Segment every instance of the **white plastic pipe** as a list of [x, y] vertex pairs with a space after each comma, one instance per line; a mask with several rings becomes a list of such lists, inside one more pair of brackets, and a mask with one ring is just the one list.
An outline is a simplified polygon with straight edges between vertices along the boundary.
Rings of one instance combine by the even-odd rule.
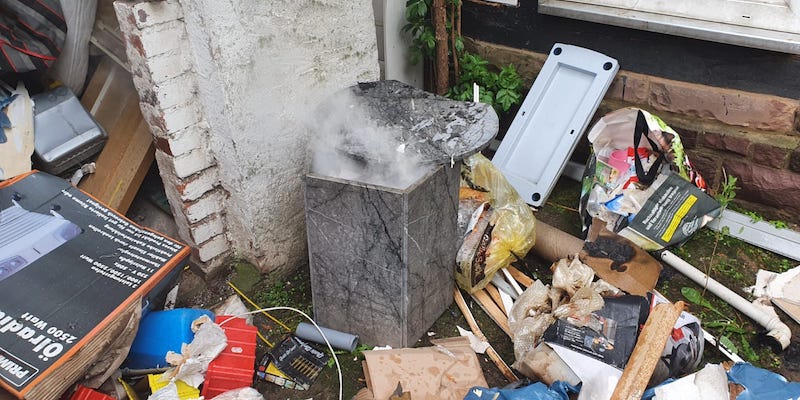
[[685, 261], [669, 251], [665, 250], [660, 253], [661, 260], [673, 267], [698, 284], [705, 287], [711, 292], [768, 330], [768, 335], [776, 339], [784, 350], [789, 346], [792, 334], [789, 328], [776, 316], [766, 314], [745, 299]]

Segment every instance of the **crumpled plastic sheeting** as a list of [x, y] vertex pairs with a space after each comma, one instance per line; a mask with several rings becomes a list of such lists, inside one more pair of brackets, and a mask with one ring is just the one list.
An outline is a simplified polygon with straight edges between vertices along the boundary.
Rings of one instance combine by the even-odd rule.
[[556, 352], [546, 343], [540, 342], [538, 346], [527, 354], [524, 363], [516, 362], [512, 366], [517, 370], [526, 376], [532, 377], [535, 376], [542, 382], [546, 384], [551, 384], [557, 381], [563, 381], [572, 385], [576, 386], [580, 384], [581, 380]]
[[148, 397], [148, 400], [180, 400], [176, 384], [174, 382], [170, 382], [170, 383], [153, 393]]
[[218, 316], [240, 316], [246, 320], [249, 325], [253, 325], [253, 315], [248, 313], [249, 311], [238, 295], [234, 294], [229, 297], [221, 304], [215, 307], [211, 311]]
[[214, 396], [214, 400], [264, 400], [262, 394], [255, 389], [251, 387], [242, 388], [231, 390], [220, 394], [215, 397]]
[[593, 290], [602, 296], [607, 297], [614, 297], [622, 295], [623, 293], [620, 289], [605, 281], [600, 279], [591, 284]]
[[561, 305], [553, 311], [554, 317], [560, 319], [565, 318], [569, 318], [571, 324], [579, 327], [584, 326], [585, 322], [589, 322], [588, 316], [593, 312], [601, 309], [604, 305], [604, 301], [601, 295], [595, 292], [591, 286], [584, 286], [576, 291], [568, 303]]
[[579, 389], [563, 382], [556, 382], [549, 387], [540, 382], [539, 382], [520, 388], [514, 389], [508, 389], [486, 388], [476, 387], [472, 388], [464, 398], [464, 400], [565, 400], [569, 400], [569, 393], [577, 393]]
[[728, 377], [729, 381], [743, 386], [746, 390], [737, 396], [737, 400], [787, 399], [796, 399], [800, 394], [800, 383], [796, 382], [789, 382], [782, 376], [776, 373], [756, 367], [748, 363], [735, 363], [728, 372]]
[[[554, 263], [554, 275], [552, 288], [537, 280], [518, 297], [509, 313], [508, 321], [514, 346], [515, 363], [511, 366], [525, 373], [532, 372], [536, 375], [541, 375], [542, 371], [532, 371], [528, 366], [536, 365], [535, 358], [544, 356], [535, 350], [547, 328], [555, 322], [556, 318], [570, 318], [570, 323], [580, 326], [581, 322], [590, 320], [586, 316], [602, 308], [604, 303], [601, 293], [614, 293], [620, 290], [601, 280], [593, 284], [594, 271], [580, 261], [577, 256]], [[568, 375], [574, 377], [573, 371], [559, 377], [564, 381]]]
[[181, 355], [171, 351], [166, 354], [166, 361], [175, 367], [164, 374], [171, 379], [179, 379], [195, 388], [199, 387], [204, 381], [204, 376], [210, 362], [218, 356], [227, 346], [227, 338], [223, 330], [207, 316], [204, 315], [192, 322], [192, 329], [195, 333], [194, 338], [190, 344], [182, 346]]
[[496, 272], [508, 266], [520, 255], [527, 254], [535, 242], [535, 217], [532, 210], [520, 197], [517, 192], [505, 178], [501, 172], [483, 155], [477, 153], [463, 160], [462, 178], [483, 189], [487, 190], [486, 197], [493, 211], [490, 222], [494, 227], [491, 232], [491, 240], [486, 251], [486, 255], [484, 272], [485, 278], [473, 286], [470, 277], [463, 273], [456, 273], [456, 280], [462, 288], [472, 293], [484, 287]]
[[532, 285], [523, 292], [515, 302], [509, 314], [508, 321], [512, 333], [518, 329], [513, 328], [517, 323], [522, 322], [525, 318], [535, 316], [539, 314], [552, 312], [551, 302], [549, 300], [549, 288], [537, 279]]
[[589, 286], [592, 282], [595, 275], [593, 269], [580, 261], [577, 255], [566, 259], [562, 259], [556, 262], [552, 267], [553, 271], [552, 286], [566, 291], [571, 298], [579, 288]]
[[540, 314], [534, 317], [530, 317], [523, 320], [516, 324], [512, 329], [515, 359], [519, 362], [533, 356], [532, 352], [535, 347], [548, 327], [555, 322], [555, 318], [549, 313], [545, 314]]
[[539, 280], [536, 280], [531, 286], [524, 291], [514, 303], [509, 313], [508, 321], [515, 349], [515, 358], [520, 359], [533, 348], [549, 325], [555, 321], [552, 315], [552, 302], [550, 296], [550, 289]]

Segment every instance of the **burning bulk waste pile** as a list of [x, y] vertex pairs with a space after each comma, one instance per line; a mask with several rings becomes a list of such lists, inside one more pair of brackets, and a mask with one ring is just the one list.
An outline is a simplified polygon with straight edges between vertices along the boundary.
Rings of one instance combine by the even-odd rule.
[[419, 90], [396, 81], [380, 81], [359, 84], [339, 92], [321, 105], [310, 124], [311, 129], [312, 173], [397, 189], [404, 189], [418, 180], [437, 165], [444, 164], [453, 165], [461, 159], [486, 147], [498, 130], [498, 119], [492, 108], [486, 104], [454, 101]]

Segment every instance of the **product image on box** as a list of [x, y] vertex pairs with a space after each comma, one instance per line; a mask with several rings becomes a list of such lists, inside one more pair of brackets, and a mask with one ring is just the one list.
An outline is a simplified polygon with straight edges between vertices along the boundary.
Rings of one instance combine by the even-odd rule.
[[0, 282], [12, 275], [37, 259], [79, 235], [82, 231], [80, 227], [53, 211], [49, 215], [26, 210], [14, 201], [13, 205], [0, 211]]
[[0, 315], [0, 399], [13, 398], [28, 400], [53, 400], [83, 379], [92, 365], [100, 360], [108, 346], [134, 334], [132, 330], [143, 315], [153, 315], [148, 309], [158, 306], [163, 293], [177, 278], [190, 251], [187, 246], [164, 235], [140, 226], [63, 179], [43, 172], [35, 171], [0, 182]]

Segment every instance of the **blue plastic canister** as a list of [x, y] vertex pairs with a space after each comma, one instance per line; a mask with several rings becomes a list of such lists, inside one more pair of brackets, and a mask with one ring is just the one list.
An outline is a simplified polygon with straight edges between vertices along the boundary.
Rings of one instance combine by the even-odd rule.
[[191, 323], [202, 315], [206, 315], [213, 321], [215, 317], [212, 312], [202, 309], [181, 308], [172, 310], [150, 312], [142, 318], [139, 328], [124, 366], [130, 369], [143, 369], [158, 368], [168, 366], [165, 357], [168, 351], [180, 353], [183, 342], [189, 344], [194, 339], [194, 334], [191, 329]]

